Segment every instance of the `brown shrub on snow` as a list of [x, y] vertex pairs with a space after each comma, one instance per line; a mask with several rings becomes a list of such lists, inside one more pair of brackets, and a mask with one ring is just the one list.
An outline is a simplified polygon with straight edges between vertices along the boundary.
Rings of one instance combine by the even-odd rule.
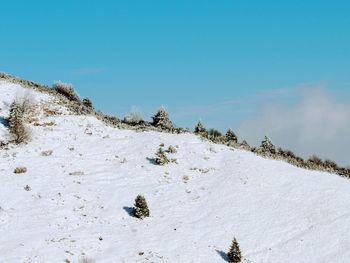
[[24, 143], [30, 140], [30, 133], [24, 123], [24, 116], [29, 107], [29, 102], [26, 100], [16, 100], [11, 104], [10, 109], [10, 114], [8, 119], [10, 128], [10, 132], [14, 137], [14, 141], [19, 144], [20, 143]]
[[72, 84], [66, 83], [59, 81], [55, 81], [53, 85], [54, 90], [58, 91], [57, 92], [65, 97], [71, 101], [75, 101], [79, 103], [80, 99], [74, 88]]

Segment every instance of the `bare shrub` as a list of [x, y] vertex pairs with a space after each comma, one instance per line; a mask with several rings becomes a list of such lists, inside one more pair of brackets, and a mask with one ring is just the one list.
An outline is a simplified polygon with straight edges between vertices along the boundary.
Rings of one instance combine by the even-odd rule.
[[51, 109], [47, 107], [44, 107], [43, 110], [45, 116], [47, 117], [51, 116], [55, 116], [60, 115], [60, 112], [59, 111], [55, 109]]
[[130, 124], [138, 124], [142, 122], [143, 122], [143, 120], [141, 112], [135, 107], [134, 107], [131, 112], [128, 113], [124, 118], [124, 122]]
[[156, 154], [155, 163], [159, 165], [164, 165], [169, 163], [170, 161], [167, 156], [164, 150], [160, 147], [159, 148]]
[[297, 156], [290, 150], [285, 150], [280, 147], [277, 150], [277, 154], [284, 158], [296, 159]]
[[336, 162], [332, 161], [333, 160], [326, 159], [323, 164], [324, 164], [324, 167], [329, 169], [338, 170], [339, 168]]
[[29, 102], [26, 98], [21, 100], [16, 100], [11, 104], [10, 109], [10, 114], [8, 119], [10, 128], [10, 133], [14, 136], [14, 140], [17, 144], [22, 143], [28, 142], [30, 138], [30, 133], [24, 123], [24, 117], [27, 110], [28, 112], [29, 106]]
[[322, 158], [321, 160], [317, 155], [313, 155], [308, 159], [308, 163], [311, 163], [313, 165], [320, 166], [324, 165], [323, 164]]
[[26, 173], [27, 172], [27, 168], [25, 167], [17, 167], [14, 169], [14, 173], [18, 174], [22, 173]]
[[292, 158], [296, 158], [298, 157], [294, 154], [295, 153], [290, 150], [286, 150], [285, 153], [286, 156]]
[[242, 258], [242, 257], [239, 245], [236, 239], [237, 238], [234, 238], [231, 245], [229, 252], [228, 253], [227, 252], [228, 262], [233, 263], [237, 263], [241, 262]]
[[144, 196], [138, 195], [135, 200], [134, 216], [140, 219], [142, 219], [146, 217], [149, 217], [150, 214], [148, 206], [146, 200]]
[[95, 113], [97, 118], [110, 125], [117, 126], [118, 126], [119, 123], [120, 125], [120, 119], [117, 117], [112, 115], [104, 114], [103, 112], [99, 111]]
[[210, 128], [212, 129], [209, 129], [208, 133], [210, 137], [215, 138], [221, 137], [222, 136], [221, 132], [216, 129]]
[[54, 90], [55, 90], [60, 94], [64, 96], [71, 101], [75, 101], [79, 103], [80, 99], [74, 88], [72, 84], [66, 83], [59, 81], [55, 81], [53, 85]]
[[304, 159], [300, 157], [295, 154], [290, 150], [283, 150], [283, 149], [279, 147], [276, 152], [276, 154], [271, 157], [276, 158], [281, 158], [287, 162], [293, 165], [306, 168], [307, 166], [305, 163]]
[[170, 145], [167, 150], [168, 153], [176, 153], [177, 151], [177, 150], [174, 146]]
[[298, 163], [303, 164], [305, 163], [305, 161], [302, 157], [296, 156], [295, 155], [295, 159]]

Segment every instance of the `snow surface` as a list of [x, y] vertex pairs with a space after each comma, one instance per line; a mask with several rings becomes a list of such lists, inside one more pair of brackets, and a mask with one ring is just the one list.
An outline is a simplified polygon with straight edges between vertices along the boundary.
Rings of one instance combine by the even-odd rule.
[[[53, 121], [55, 126], [31, 126], [33, 139], [28, 145], [11, 146], [9, 150], [0, 150], [0, 262], [66, 262], [79, 262], [83, 255], [95, 259], [97, 263], [130, 262], [226, 262], [225, 254], [229, 248], [233, 237], [237, 238], [246, 262], [261, 263], [295, 263], [350, 262], [350, 180], [328, 173], [304, 170], [279, 161], [264, 159], [251, 153], [204, 141], [192, 134], [177, 135], [153, 132], [138, 132], [112, 128], [92, 117], [67, 115], [47, 116], [41, 114], [38, 121], [43, 124]], [[0, 116], [6, 118], [9, 105], [19, 92], [24, 90], [19, 86], [1, 81], [0, 86]], [[152, 159], [161, 143], [178, 147], [178, 152], [167, 156], [177, 159], [177, 163], [160, 166], [154, 164]], [[141, 220], [128, 215], [138, 193], [144, 195], [149, 205], [151, 217]], [[32, 91], [35, 101], [55, 107], [54, 99], [45, 94]], [[0, 123], [0, 139], [9, 137], [5, 123]], [[27, 173], [13, 174], [14, 169], [21, 166], [27, 167]], [[43, 156], [42, 151], [53, 151], [51, 156]], [[30, 191], [23, 189], [28, 184]]]

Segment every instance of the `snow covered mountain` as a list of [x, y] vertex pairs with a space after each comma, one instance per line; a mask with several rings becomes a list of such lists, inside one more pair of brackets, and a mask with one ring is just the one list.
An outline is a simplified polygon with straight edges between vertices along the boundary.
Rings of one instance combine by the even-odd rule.
[[[198, 262], [219, 263], [228, 261], [226, 254], [234, 237], [239, 243], [245, 262], [260, 263], [320, 263], [324, 262], [343, 263], [350, 261], [350, 180], [337, 175], [324, 172], [305, 170], [281, 161], [265, 159], [247, 151], [213, 143], [190, 133], [175, 134], [153, 131], [138, 131], [115, 128], [89, 114], [76, 115], [54, 95], [25, 87], [3, 79], [0, 83], [0, 140], [4, 145], [0, 152], [0, 262], [90, 262], [104, 263], [135, 262]], [[30, 129], [31, 139], [27, 144], [7, 144], [11, 137], [7, 120], [12, 101], [22, 97], [29, 97], [34, 106], [26, 120], [26, 127]], [[151, 216], [141, 220], [130, 215], [135, 199], [138, 194], [145, 196]], [[155, 155], [161, 144], [164, 149], [173, 146], [177, 152], [165, 153], [173, 162], [158, 166], [154, 161]]]

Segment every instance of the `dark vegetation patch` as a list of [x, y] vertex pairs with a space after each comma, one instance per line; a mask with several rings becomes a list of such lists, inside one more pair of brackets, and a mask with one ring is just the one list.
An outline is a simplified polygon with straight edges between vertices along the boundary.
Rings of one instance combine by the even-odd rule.
[[[189, 129], [175, 127], [165, 109], [161, 107], [152, 118], [151, 122], [140, 120], [135, 121], [135, 118], [128, 119], [127, 117], [122, 120], [115, 116], [106, 114], [93, 108], [91, 99], [86, 98], [81, 101], [74, 89], [57, 89], [57, 85], [52, 87], [21, 79], [17, 77], [9, 75], [5, 73], [0, 73], [0, 79], [4, 79], [10, 82], [14, 83], [46, 93], [54, 95], [61, 99], [62, 105], [66, 105], [74, 114], [81, 115], [85, 115], [89, 114], [94, 116], [100, 120], [111, 126], [123, 129], [130, 129], [140, 131], [155, 131], [179, 134], [180, 133], [190, 133]], [[239, 142], [235, 133], [230, 128], [224, 136], [217, 129], [211, 129], [207, 130], [204, 126], [202, 122], [198, 122], [195, 128], [194, 133], [198, 135], [202, 138], [207, 139], [215, 143], [222, 144], [236, 148], [243, 149], [250, 151], [267, 158], [282, 160], [299, 167], [307, 169], [325, 171], [337, 174], [341, 176], [350, 178], [350, 167], [340, 167], [333, 161], [328, 159], [323, 160], [316, 156], [311, 156], [307, 161], [295, 154], [290, 150], [275, 147], [269, 138], [264, 139], [259, 147], [251, 147], [246, 140]], [[0, 147], [6, 147], [6, 143], [0, 142]]]

